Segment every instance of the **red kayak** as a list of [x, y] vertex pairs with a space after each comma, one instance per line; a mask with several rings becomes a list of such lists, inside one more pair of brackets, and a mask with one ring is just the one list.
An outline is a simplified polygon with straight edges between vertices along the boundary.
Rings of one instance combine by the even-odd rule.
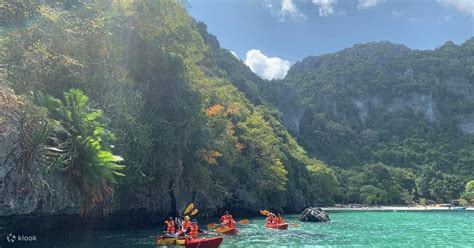
[[222, 236], [218, 237], [202, 238], [193, 238], [195, 239], [187, 238], [179, 238], [168, 236], [158, 236], [156, 239], [156, 244], [160, 246], [166, 246], [175, 245], [184, 246], [187, 248], [216, 248], [220, 246], [220, 245], [223, 241], [223, 237]]
[[224, 238], [222, 237], [212, 237], [208, 238], [202, 238], [190, 239], [186, 239], [185, 246], [187, 248], [215, 248], [219, 247], [221, 243], [222, 243]]
[[220, 227], [214, 230], [218, 233], [225, 234], [231, 235], [229, 234], [236, 234], [240, 231], [238, 229], [234, 227], [232, 228], [225, 226], [224, 227]]
[[267, 228], [271, 228], [275, 229], [284, 230], [288, 229], [288, 223], [276, 224], [267, 224], [269, 223], [265, 224], [266, 229]]

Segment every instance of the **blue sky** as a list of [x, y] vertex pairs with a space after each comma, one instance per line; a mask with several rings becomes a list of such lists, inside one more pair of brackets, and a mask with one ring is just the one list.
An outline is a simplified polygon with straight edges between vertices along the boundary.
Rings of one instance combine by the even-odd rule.
[[[474, 35], [474, 0], [189, 0], [187, 8], [190, 14], [198, 20], [206, 23], [210, 32], [217, 36], [222, 46], [234, 52], [253, 70], [259, 70], [257, 74], [268, 79], [284, 77], [289, 65], [309, 55], [317, 55], [341, 50], [354, 44], [375, 41], [388, 41], [402, 44], [415, 49], [432, 49], [440, 46], [450, 39], [458, 45]], [[267, 69], [267, 74], [261, 73]]]

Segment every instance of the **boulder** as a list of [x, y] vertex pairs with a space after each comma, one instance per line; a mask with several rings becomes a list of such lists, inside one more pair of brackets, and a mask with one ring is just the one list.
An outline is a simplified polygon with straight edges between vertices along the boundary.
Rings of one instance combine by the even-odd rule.
[[329, 215], [323, 210], [320, 208], [313, 207], [309, 208], [306, 208], [302, 213], [300, 217], [301, 222], [302, 221], [315, 222], [326, 222], [330, 221]]

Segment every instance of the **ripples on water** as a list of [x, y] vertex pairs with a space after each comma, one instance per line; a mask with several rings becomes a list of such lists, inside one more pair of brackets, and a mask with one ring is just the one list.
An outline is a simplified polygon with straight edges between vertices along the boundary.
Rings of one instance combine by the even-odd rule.
[[[222, 247], [322, 247], [326, 246], [337, 247], [343, 246], [360, 247], [421, 247], [425, 246], [458, 247], [474, 247], [474, 212], [457, 212], [453, 211], [439, 212], [337, 212], [329, 213], [332, 221], [328, 223], [303, 223], [298, 221], [296, 216], [291, 216], [286, 219], [291, 223], [298, 223], [299, 227], [295, 228], [290, 225], [289, 230], [276, 230], [263, 228], [264, 218], [250, 219], [252, 224], [241, 226], [241, 234], [234, 236], [226, 236]], [[154, 238], [159, 231], [159, 228], [148, 229], [120, 231], [83, 231], [64, 233], [59, 232], [49, 233], [44, 236], [39, 237], [41, 247], [154, 247]], [[201, 223], [202, 227], [209, 223]]]

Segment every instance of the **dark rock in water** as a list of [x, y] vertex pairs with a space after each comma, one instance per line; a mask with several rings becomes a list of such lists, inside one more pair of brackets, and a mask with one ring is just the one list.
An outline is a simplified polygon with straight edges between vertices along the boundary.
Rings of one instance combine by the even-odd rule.
[[326, 222], [330, 221], [329, 215], [325, 211], [320, 208], [310, 207], [312, 208], [306, 208], [302, 213], [300, 217], [301, 222], [302, 221], [315, 222]]

